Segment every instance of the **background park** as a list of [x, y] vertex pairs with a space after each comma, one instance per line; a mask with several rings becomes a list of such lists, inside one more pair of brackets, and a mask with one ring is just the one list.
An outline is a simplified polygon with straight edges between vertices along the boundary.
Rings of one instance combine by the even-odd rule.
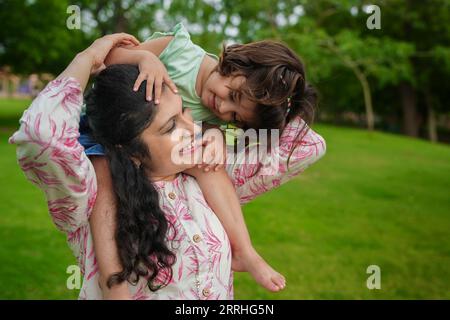
[[[450, 2], [445, 0], [416, 1], [412, 0], [361, 1], [357, 0], [276, 1], [272, 0], [118, 0], [112, 1], [0, 0], [0, 189], [0, 299], [76, 299], [79, 291], [66, 288], [67, 267], [76, 263], [62, 234], [52, 224], [42, 192], [25, 179], [17, 164], [14, 146], [8, 145], [7, 139], [18, 127], [18, 120], [33, 98], [45, 84], [61, 71], [75, 55], [102, 34], [126, 31], [143, 41], [155, 31], [167, 31], [178, 22], [183, 21], [195, 42], [210, 52], [219, 54], [223, 43], [244, 43], [269, 38], [285, 42], [301, 56], [307, 67], [308, 80], [320, 90], [321, 98], [313, 128], [327, 140], [327, 155], [292, 181], [246, 205], [243, 210], [255, 246], [269, 262], [287, 278], [287, 288], [279, 294], [271, 294], [260, 288], [247, 274], [235, 273], [235, 295], [237, 299], [450, 299], [450, 89]], [[381, 289], [367, 288], [367, 267], [378, 265], [381, 272]], [[80, 8], [80, 28], [73, 29], [67, 22], [73, 12], [71, 4]], [[368, 21], [377, 10], [369, 5], [378, 5], [380, 28], [370, 28]]]

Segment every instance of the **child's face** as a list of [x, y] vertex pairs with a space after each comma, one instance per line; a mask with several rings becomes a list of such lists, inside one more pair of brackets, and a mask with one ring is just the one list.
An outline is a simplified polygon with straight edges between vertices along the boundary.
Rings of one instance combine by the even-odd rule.
[[256, 104], [252, 102], [245, 97], [239, 97], [237, 93], [240, 86], [245, 82], [246, 78], [243, 76], [228, 76], [226, 77], [222, 76], [217, 72], [213, 72], [205, 82], [205, 86], [202, 92], [201, 100], [203, 105], [210, 109], [217, 117], [224, 121], [240, 124], [250, 123], [256, 108]]

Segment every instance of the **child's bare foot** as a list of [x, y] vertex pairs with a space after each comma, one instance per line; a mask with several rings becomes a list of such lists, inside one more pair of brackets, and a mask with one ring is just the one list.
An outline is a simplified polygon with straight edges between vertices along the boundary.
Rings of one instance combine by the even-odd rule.
[[248, 271], [256, 281], [258, 283], [262, 286], [268, 290], [273, 292], [277, 292], [283, 289], [286, 285], [285, 278], [266, 263], [262, 257], [253, 249], [247, 253], [243, 254], [233, 252], [232, 265], [232, 269], [237, 272], [241, 272]]

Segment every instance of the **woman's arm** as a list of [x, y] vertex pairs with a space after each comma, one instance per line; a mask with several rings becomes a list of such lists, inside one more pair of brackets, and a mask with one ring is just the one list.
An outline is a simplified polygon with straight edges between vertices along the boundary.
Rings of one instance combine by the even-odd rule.
[[[134, 42], [134, 37], [124, 34], [106, 36], [95, 41], [89, 48], [78, 54], [64, 71], [42, 91], [22, 117], [20, 129], [11, 137], [10, 142], [17, 144], [17, 156], [21, 167], [30, 181], [37, 185], [45, 192], [50, 213], [54, 222], [59, 229], [69, 234], [70, 239], [78, 239], [76, 232], [83, 226], [87, 226], [91, 213], [101, 204], [109, 201], [108, 194], [102, 191], [110, 190], [104, 186], [110, 183], [102, 174], [97, 181], [93, 166], [84, 152], [84, 148], [78, 142], [79, 133], [78, 128], [82, 102], [82, 92], [89, 78], [90, 73], [103, 65], [103, 60], [112, 47], [123, 42]], [[99, 267], [106, 274], [116, 272], [119, 264], [107, 255], [111, 252], [116, 252], [115, 242], [112, 241], [98, 247], [105, 252], [100, 252], [95, 248], [99, 257], [108, 257], [99, 260]], [[115, 287], [114, 297], [129, 298], [129, 294], [126, 282], [122, 285]], [[112, 290], [108, 290], [104, 285], [103, 290], [106, 299], [112, 297]], [[103, 217], [98, 214], [92, 217], [96, 226], [102, 226], [96, 221]], [[107, 226], [96, 233], [108, 233], [111, 228]], [[97, 185], [102, 187], [96, 202]], [[104, 266], [100, 261], [109, 261], [110, 265]], [[118, 296], [118, 289], [122, 290]], [[93, 231], [93, 237], [97, 234]]]
[[79, 133], [78, 128], [82, 102], [82, 92], [89, 78], [90, 72], [103, 64], [103, 60], [112, 47], [120, 43], [134, 41], [132, 36], [124, 34], [117, 34], [104, 37], [94, 42], [88, 49], [77, 55], [57, 79], [49, 83], [24, 113], [20, 121], [20, 128], [8, 141], [17, 145], [17, 155], [19, 164], [29, 180], [38, 186], [45, 192], [50, 213], [56, 225], [60, 230], [70, 233], [75, 231], [87, 222], [95, 200], [97, 186], [94, 171], [92, 165], [84, 153], [84, 149], [78, 142]]
[[241, 204], [247, 203], [259, 195], [275, 188], [288, 181], [324, 156], [326, 149], [326, 143], [323, 137], [310, 128], [300, 117], [295, 117], [286, 127], [280, 136], [278, 148], [274, 148], [272, 154], [258, 155], [258, 150], [256, 146], [250, 147], [245, 153], [244, 151], [234, 154], [230, 151], [228, 152], [226, 169], [233, 182], [240, 200]]
[[[96, 184], [95, 175], [91, 164], [83, 153], [83, 148], [78, 142], [78, 123], [82, 102], [81, 85], [75, 78], [62, 77], [49, 83], [25, 112], [20, 121], [21, 125], [18, 131], [8, 141], [17, 145], [17, 157], [20, 166], [29, 180], [45, 192], [49, 211], [56, 226], [61, 230], [67, 233], [74, 232], [87, 222], [96, 195]], [[82, 76], [85, 68], [86, 57], [77, 56], [71, 64], [71, 68], [79, 67], [80, 71], [77, 76]]]
[[74, 78], [79, 84], [81, 92], [83, 92], [86, 86], [90, 76], [92, 70], [99, 66], [98, 65], [94, 67], [94, 62], [95, 58], [91, 51], [86, 50], [76, 55], [76, 56], [61, 74], [56, 78], [59, 79], [70, 78]]

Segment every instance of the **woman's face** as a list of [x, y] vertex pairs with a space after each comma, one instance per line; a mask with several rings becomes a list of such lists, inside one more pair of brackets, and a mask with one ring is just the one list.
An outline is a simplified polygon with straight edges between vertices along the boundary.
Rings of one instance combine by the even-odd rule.
[[245, 81], [245, 76], [229, 76], [225, 77], [219, 74], [220, 73], [216, 71], [211, 73], [205, 83], [201, 98], [202, 104], [208, 108], [219, 118], [224, 121], [239, 124], [250, 123], [256, 108], [256, 105], [245, 97], [239, 97], [237, 93], [239, 88]]
[[[181, 97], [170, 90], [167, 86], [163, 86], [163, 89], [159, 105], [155, 105], [156, 113], [150, 126], [141, 133], [141, 140], [149, 147], [150, 158], [146, 164], [150, 170], [149, 174], [153, 179], [164, 178], [176, 174], [194, 166], [195, 162], [194, 156], [197, 157], [201, 146], [201, 128], [195, 125], [187, 108], [183, 110]], [[194, 138], [197, 134], [197, 139]]]

